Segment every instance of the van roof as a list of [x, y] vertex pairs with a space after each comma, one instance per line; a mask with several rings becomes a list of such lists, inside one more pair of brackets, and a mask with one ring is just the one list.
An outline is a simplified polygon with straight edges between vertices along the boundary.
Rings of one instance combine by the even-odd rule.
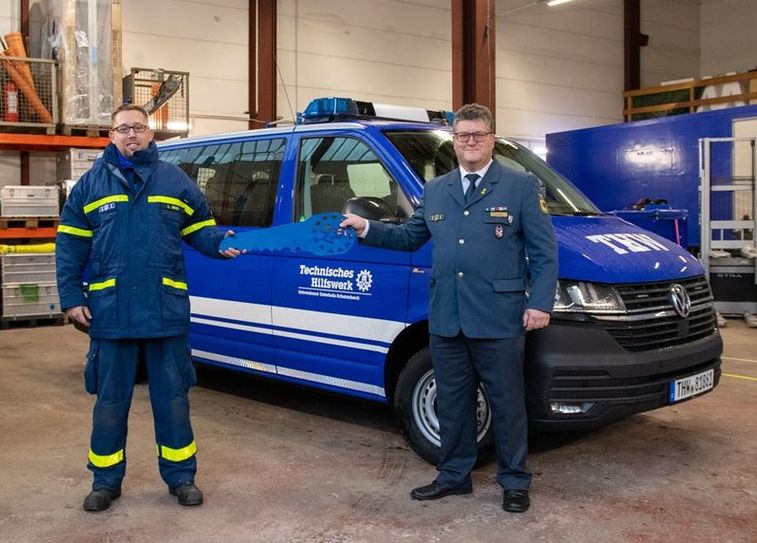
[[278, 134], [283, 135], [291, 133], [303, 133], [345, 131], [357, 131], [364, 130], [371, 126], [381, 131], [390, 130], [441, 130], [450, 131], [451, 127], [433, 123], [423, 122], [360, 119], [352, 121], [324, 122], [320, 123], [293, 125], [258, 129], [220, 134], [204, 135], [161, 142], [157, 143], [159, 148], [166, 149], [177, 146], [182, 146], [206, 143], [217, 143], [262, 137], [267, 137]]

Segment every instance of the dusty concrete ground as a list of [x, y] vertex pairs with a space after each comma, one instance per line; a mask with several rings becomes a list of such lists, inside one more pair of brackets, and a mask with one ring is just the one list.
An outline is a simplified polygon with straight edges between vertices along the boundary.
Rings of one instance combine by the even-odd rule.
[[410, 501], [408, 491], [433, 479], [435, 472], [408, 448], [388, 409], [214, 370], [200, 372], [202, 385], [191, 392], [194, 426], [199, 448], [198, 484], [205, 490], [206, 504], [198, 508], [181, 508], [158, 479], [151, 414], [145, 385], [137, 386], [131, 413], [127, 476], [122, 497], [106, 512], [94, 514], [82, 512], [81, 503], [91, 484], [85, 465], [93, 398], [83, 391], [82, 370], [87, 338], [69, 326], [0, 330], [0, 541], [5, 542], [293, 542], [477, 542], [502, 541], [757, 542], [757, 332], [732, 319], [723, 333], [726, 344], [725, 373], [717, 390], [701, 399], [630, 418], [591, 433], [538, 440], [533, 443], [530, 465], [535, 474], [531, 510], [523, 515], [506, 514], [501, 508], [501, 492], [494, 480], [493, 464], [474, 472], [474, 495], [431, 502]]

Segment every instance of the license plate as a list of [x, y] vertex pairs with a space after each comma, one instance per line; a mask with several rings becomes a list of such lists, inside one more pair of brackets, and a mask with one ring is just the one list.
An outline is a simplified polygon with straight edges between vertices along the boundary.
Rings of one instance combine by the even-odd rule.
[[670, 382], [669, 389], [669, 399], [670, 403], [674, 403], [712, 389], [714, 385], [714, 368], [701, 373], [683, 378]]

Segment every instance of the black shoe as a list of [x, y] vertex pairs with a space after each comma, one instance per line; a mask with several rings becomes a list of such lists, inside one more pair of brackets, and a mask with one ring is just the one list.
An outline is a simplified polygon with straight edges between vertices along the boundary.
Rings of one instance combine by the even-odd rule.
[[83, 509], [86, 511], [94, 512], [106, 510], [110, 507], [112, 501], [120, 497], [122, 489], [118, 488], [114, 490], [108, 489], [102, 489], [92, 490], [85, 499], [83, 503]]
[[528, 490], [505, 490], [503, 498], [503, 509], [508, 512], [515, 513], [522, 513], [528, 511], [530, 504]]
[[472, 481], [469, 479], [458, 486], [450, 487], [441, 485], [435, 481], [428, 485], [416, 488], [411, 491], [411, 498], [418, 500], [435, 500], [450, 495], [463, 495], [472, 493]]
[[189, 506], [202, 505], [204, 500], [202, 491], [193, 483], [185, 483], [176, 487], [169, 488], [170, 494], [176, 496], [180, 505]]

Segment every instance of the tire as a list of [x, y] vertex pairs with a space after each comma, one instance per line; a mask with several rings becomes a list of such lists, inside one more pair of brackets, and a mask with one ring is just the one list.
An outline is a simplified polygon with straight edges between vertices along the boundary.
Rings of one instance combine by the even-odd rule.
[[[422, 458], [432, 464], [438, 464], [440, 457], [439, 423], [436, 413], [436, 388], [428, 348], [424, 348], [411, 357], [399, 375], [394, 397], [395, 411], [404, 429], [411, 448]], [[485, 392], [480, 385], [477, 404], [478, 442], [478, 465], [490, 461], [493, 439], [491, 413]]]

